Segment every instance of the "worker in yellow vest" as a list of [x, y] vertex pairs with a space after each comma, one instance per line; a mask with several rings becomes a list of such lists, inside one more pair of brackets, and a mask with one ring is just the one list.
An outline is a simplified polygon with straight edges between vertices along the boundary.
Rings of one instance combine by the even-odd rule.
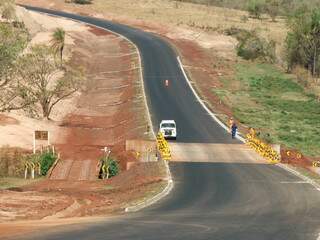
[[233, 117], [230, 117], [229, 121], [229, 125], [230, 133], [232, 132], [232, 127], [235, 122], [234, 121]]

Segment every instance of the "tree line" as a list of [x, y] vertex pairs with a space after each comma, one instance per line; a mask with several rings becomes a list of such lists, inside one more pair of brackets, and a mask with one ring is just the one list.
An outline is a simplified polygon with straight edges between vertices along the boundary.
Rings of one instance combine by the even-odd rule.
[[[288, 13], [286, 17], [289, 31], [285, 40], [285, 52], [284, 56], [287, 64], [287, 68], [288, 72], [291, 72], [295, 66], [301, 66], [308, 70], [313, 77], [320, 77], [320, 7], [316, 5], [311, 7], [306, 5], [303, 5], [292, 12]], [[261, 13], [267, 9], [267, 14], [268, 12], [274, 21], [277, 15], [278, 16], [281, 4], [291, 2], [284, 0], [249, 0], [248, 9], [250, 15], [259, 18]]]
[[[286, 24], [289, 30], [285, 39], [284, 46], [284, 53], [283, 57], [287, 66], [287, 71], [291, 72], [296, 66], [300, 66], [306, 69], [314, 77], [320, 77], [320, 7], [314, 6], [311, 8], [306, 5], [300, 5], [302, 6], [293, 11], [287, 13], [286, 20]], [[265, 62], [269, 62], [273, 63], [276, 59], [275, 52], [276, 45], [274, 41], [268, 41], [260, 36], [255, 29], [251, 31], [237, 28], [231, 28], [226, 31], [227, 34], [235, 36], [238, 40], [237, 51], [238, 55], [248, 60], [252, 60], [259, 59]], [[261, 18], [262, 13], [267, 11], [271, 16], [274, 21], [278, 15], [283, 3], [289, 5], [290, 1], [282, 0], [248, 0], [247, 9], [250, 17], [257, 18]]]

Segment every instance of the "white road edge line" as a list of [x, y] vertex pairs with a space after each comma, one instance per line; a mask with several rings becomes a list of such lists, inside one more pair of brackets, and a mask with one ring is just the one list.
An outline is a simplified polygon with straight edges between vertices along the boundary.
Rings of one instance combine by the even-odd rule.
[[[214, 120], [223, 128], [227, 131], [229, 131], [229, 129], [223, 122], [219, 120], [216, 116], [204, 103], [204, 102], [199, 96], [195, 90], [185, 71], [182, 63], [179, 56], [178, 55], [177, 59], [179, 63], [180, 67], [187, 82], [194, 95], [198, 101], [201, 105]], [[320, 185], [311, 179], [303, 175], [297, 171], [293, 169], [288, 166], [281, 163], [275, 164], [275, 165], [289, 172], [303, 180], [310, 184], [316, 188], [316, 190], [320, 191]], [[245, 143], [245, 139], [237, 134], [237, 139], [238, 139], [244, 143]], [[317, 240], [320, 240], [320, 236], [319, 234], [319, 239]]]
[[[87, 25], [107, 31], [112, 33], [126, 40], [132, 44], [135, 48], [138, 54], [140, 69], [140, 77], [142, 84], [143, 93], [146, 110], [147, 110], [148, 120], [151, 130], [153, 137], [156, 138], [156, 135], [154, 131], [151, 119], [151, 117], [148, 104], [147, 105], [147, 100], [145, 92], [145, 87], [143, 73], [142, 61], [140, 52], [137, 46], [130, 40], [124, 36], [106, 28], [104, 28], [99, 26], [70, 18], [42, 12], [38, 11], [34, 11], [38, 13], [43, 14], [54, 17], [62, 18], [68, 20], [77, 22], [82, 24]], [[125, 212], [132, 212], [140, 210], [157, 202], [170, 193], [173, 188], [174, 185], [170, 169], [168, 163], [164, 159], [167, 175], [167, 184], [163, 191], [159, 193], [151, 199], [147, 200], [146, 201], [135, 206], [125, 208]], [[32, 11], [21, 6], [18, 6], [27, 10], [28, 11]]]
[[153, 197], [136, 205], [125, 208], [125, 212], [136, 212], [157, 202], [166, 196], [170, 193], [174, 186], [174, 185], [171, 174], [170, 169], [166, 160], [163, 160], [166, 166], [168, 178], [167, 180], [167, 184], [163, 191], [162, 191]]
[[[187, 75], [185, 71], [182, 63], [179, 56], [178, 55], [177, 59], [179, 63], [180, 67], [187, 82], [194, 95], [198, 101], [201, 105], [214, 120], [224, 129], [228, 132], [229, 132], [229, 128], [219, 119], [216, 116], [205, 104], [204, 102], [199, 96], [192, 85], [192, 84]], [[244, 143], [245, 141], [245, 139], [237, 134], [237, 139], [238, 139]]]

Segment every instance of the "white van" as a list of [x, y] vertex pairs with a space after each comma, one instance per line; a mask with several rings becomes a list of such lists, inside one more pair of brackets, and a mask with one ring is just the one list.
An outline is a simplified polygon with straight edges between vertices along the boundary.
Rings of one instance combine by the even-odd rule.
[[166, 139], [176, 139], [177, 135], [176, 124], [174, 120], [162, 120], [160, 124], [160, 127], [159, 131], [163, 134]]

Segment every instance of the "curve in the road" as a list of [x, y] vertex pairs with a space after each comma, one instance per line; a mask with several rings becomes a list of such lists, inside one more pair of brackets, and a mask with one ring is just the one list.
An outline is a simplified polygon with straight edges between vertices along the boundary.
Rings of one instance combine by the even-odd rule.
[[[208, 113], [196, 99], [187, 82], [182, 72], [175, 52], [166, 41], [153, 34], [144, 32], [140, 30], [120, 24], [104, 20], [67, 13], [51, 10], [32, 7], [26, 7], [29, 9], [72, 19], [104, 28], [124, 36], [134, 43], [138, 48], [140, 52], [142, 60], [144, 81], [148, 104], [151, 110], [152, 121], [155, 132], [157, 132], [160, 121], [164, 119], [173, 119], [176, 121], [178, 130], [178, 141], [183, 142], [218, 142], [233, 143], [227, 132], [223, 129], [210, 117], [208, 117]], [[165, 87], [164, 80], [170, 79], [170, 87]]]
[[[102, 224], [69, 227], [63, 231], [49, 233], [44, 235], [35, 233], [30, 239], [78, 239], [115, 239], [119, 240], [126, 239], [191, 239], [252, 240], [316, 240], [320, 227], [320, 215], [319, 192], [314, 187], [280, 168], [266, 164], [242, 163], [218, 163], [219, 157], [213, 152], [208, 152], [208, 157], [218, 161], [210, 163], [171, 163], [171, 168], [175, 184], [174, 191], [159, 203], [141, 212], [109, 220]], [[195, 98], [186, 81], [179, 67], [175, 52], [166, 41], [150, 33], [109, 21], [39, 8], [27, 7], [28, 9], [69, 18], [105, 28], [125, 36], [133, 42], [139, 48], [143, 62], [145, 87], [155, 129], [161, 119], [175, 119], [177, 123], [179, 132], [179, 140], [183, 142], [214, 143], [233, 143], [228, 135], [207, 113]], [[163, 82], [166, 78], [171, 80], [170, 89], [165, 89]], [[188, 157], [197, 160], [197, 155], [193, 155]]]

